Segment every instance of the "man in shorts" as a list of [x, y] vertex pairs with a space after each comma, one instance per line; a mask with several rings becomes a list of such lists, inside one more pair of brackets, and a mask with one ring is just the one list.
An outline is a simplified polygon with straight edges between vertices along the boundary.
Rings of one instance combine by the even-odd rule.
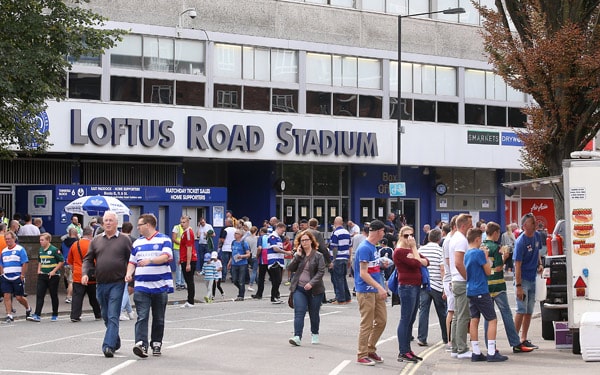
[[1, 250], [0, 263], [0, 288], [4, 296], [4, 302], [7, 316], [3, 323], [9, 324], [14, 321], [12, 314], [12, 305], [11, 296], [14, 295], [18, 302], [26, 308], [26, 317], [31, 316], [31, 308], [27, 300], [24, 296], [24, 286], [23, 282], [27, 269], [28, 257], [25, 249], [16, 243], [17, 236], [14, 232], [8, 231], [5, 235], [5, 239], [7, 247]]

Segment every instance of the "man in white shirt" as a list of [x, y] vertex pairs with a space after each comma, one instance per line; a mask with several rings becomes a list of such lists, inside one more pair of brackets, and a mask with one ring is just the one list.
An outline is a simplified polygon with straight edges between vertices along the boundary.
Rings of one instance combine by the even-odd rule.
[[233, 220], [229, 218], [225, 218], [225, 227], [222, 231], [219, 239], [219, 243], [221, 248], [221, 259], [223, 264], [222, 275], [222, 282], [226, 281], [227, 272], [227, 268], [226, 266], [231, 258], [232, 253], [232, 249], [231, 245], [235, 238], [235, 233], [236, 229], [233, 225]]
[[40, 232], [38, 227], [32, 224], [32, 219], [31, 215], [25, 213], [24, 218], [25, 223], [19, 230], [18, 235], [21, 236], [39, 236]]
[[455, 314], [452, 321], [451, 331], [452, 333], [452, 357], [462, 359], [470, 359], [472, 355], [467, 344], [468, 325], [470, 320], [469, 305], [466, 293], [466, 270], [464, 262], [464, 258], [465, 254], [468, 249], [468, 242], [466, 238], [466, 233], [472, 226], [472, 216], [467, 214], [461, 214], [457, 217], [456, 224], [457, 229], [452, 237], [449, 244], [449, 254], [450, 266], [452, 277], [452, 290], [455, 300]]
[[198, 239], [198, 260], [197, 271], [202, 271], [204, 256], [208, 251], [208, 242], [209, 238], [207, 234], [209, 230], [214, 230], [210, 223], [206, 222], [205, 218], [201, 217], [199, 220], [196, 235]]
[[361, 233], [361, 231], [358, 225], [354, 223], [352, 222], [354, 221], [349, 220], [347, 223], [348, 232], [349, 232], [351, 237], [353, 237]]

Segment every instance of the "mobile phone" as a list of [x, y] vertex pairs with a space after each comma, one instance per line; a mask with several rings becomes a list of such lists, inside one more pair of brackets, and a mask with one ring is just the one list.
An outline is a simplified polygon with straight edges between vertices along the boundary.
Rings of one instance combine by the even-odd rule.
[[523, 296], [521, 300], [524, 301], [526, 298], [526, 294], [523, 294]]

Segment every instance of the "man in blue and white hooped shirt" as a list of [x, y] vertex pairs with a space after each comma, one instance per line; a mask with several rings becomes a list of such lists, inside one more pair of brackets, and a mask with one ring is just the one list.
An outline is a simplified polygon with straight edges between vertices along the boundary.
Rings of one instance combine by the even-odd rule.
[[269, 235], [268, 240], [267, 256], [268, 270], [272, 285], [271, 294], [271, 302], [274, 304], [280, 304], [284, 302], [280, 298], [279, 287], [281, 283], [284, 260], [284, 256], [286, 253], [290, 254], [291, 252], [286, 252], [283, 248], [282, 237], [286, 230], [286, 224], [280, 222], [276, 226], [274, 231]]
[[334, 230], [331, 237], [330, 242], [331, 255], [333, 260], [332, 265], [332, 281], [336, 297], [336, 301], [332, 302], [335, 304], [346, 304], [351, 302], [351, 297], [346, 277], [350, 266], [350, 260], [351, 238], [350, 234], [343, 226], [343, 218], [339, 216], [334, 219]]
[[171, 240], [167, 235], [160, 233], [156, 230], [156, 217], [151, 214], [141, 214], [138, 220], [138, 230], [142, 237], [134, 241], [125, 279], [128, 283], [132, 280], [135, 272], [134, 300], [138, 317], [135, 326], [135, 345], [132, 351], [138, 356], [144, 358], [148, 356], [148, 326], [150, 311], [152, 311], [152, 328], [150, 345], [154, 356], [160, 356], [164, 330], [164, 324], [166, 307], [168, 300], [168, 293], [173, 293], [173, 283], [171, 270], [169, 264], [173, 257]]
[[[12, 305], [11, 296], [14, 295], [18, 302], [26, 308], [26, 317], [31, 316], [31, 308], [27, 300], [24, 296], [24, 280], [27, 269], [28, 261], [27, 251], [21, 246], [16, 244], [17, 236], [14, 232], [8, 231], [4, 236], [7, 247], [0, 250], [0, 288], [3, 294], [7, 317], [3, 323], [11, 323], [15, 320], [12, 315], [13, 310]], [[5, 223], [0, 223], [0, 232], [4, 232], [6, 228]]]

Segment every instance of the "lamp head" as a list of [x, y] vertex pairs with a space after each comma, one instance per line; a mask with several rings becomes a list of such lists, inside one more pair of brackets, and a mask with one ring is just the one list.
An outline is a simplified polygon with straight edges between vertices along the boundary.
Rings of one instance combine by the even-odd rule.
[[188, 14], [191, 19], [195, 19], [197, 17], [197, 13], [196, 10], [193, 9], [189, 11]]

